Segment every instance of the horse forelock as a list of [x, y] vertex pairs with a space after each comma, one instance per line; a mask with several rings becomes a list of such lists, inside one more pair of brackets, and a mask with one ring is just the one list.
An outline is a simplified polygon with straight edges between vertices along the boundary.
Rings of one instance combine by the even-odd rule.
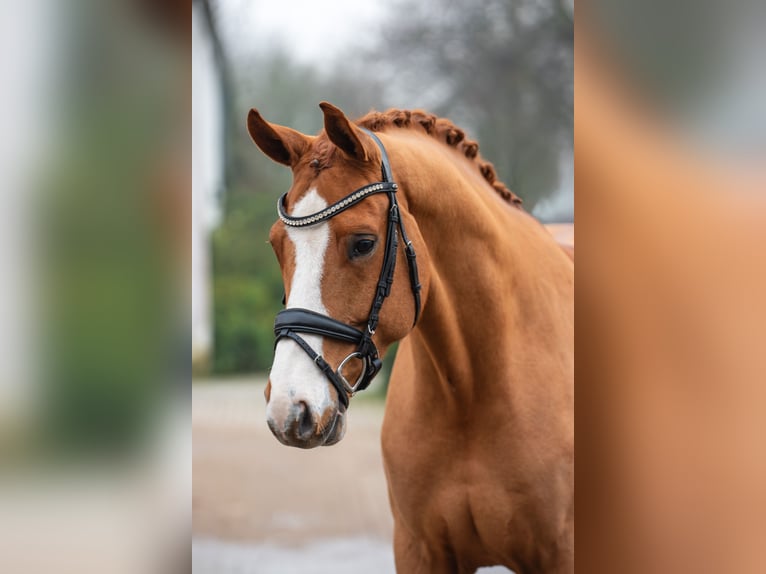
[[305, 159], [309, 164], [311, 168], [318, 171], [332, 166], [332, 159], [337, 148], [330, 142], [325, 132], [323, 132], [317, 137], [313, 143], [310, 151], [307, 155]]
[[385, 112], [372, 111], [356, 121], [356, 124], [375, 132], [393, 128], [409, 129], [422, 132], [442, 143], [457, 150], [476, 166], [481, 175], [494, 190], [506, 201], [515, 207], [522, 209], [522, 199], [516, 195], [501, 181], [497, 177], [496, 171], [492, 163], [485, 160], [479, 155], [479, 144], [475, 141], [466, 138], [465, 132], [448, 119], [438, 117], [422, 110], [409, 110], [391, 109]]

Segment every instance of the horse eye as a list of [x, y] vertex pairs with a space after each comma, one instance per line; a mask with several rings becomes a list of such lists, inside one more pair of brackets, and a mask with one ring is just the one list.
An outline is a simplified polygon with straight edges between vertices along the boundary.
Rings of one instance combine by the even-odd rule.
[[351, 248], [349, 251], [349, 257], [352, 259], [362, 257], [370, 254], [374, 249], [377, 241], [371, 237], [361, 237], [363, 238], [358, 238], [351, 243]]

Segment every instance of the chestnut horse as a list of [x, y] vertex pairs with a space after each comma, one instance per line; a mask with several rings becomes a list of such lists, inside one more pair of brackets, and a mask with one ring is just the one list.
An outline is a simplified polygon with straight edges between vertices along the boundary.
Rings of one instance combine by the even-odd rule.
[[[394, 546], [397, 571], [404, 573], [472, 572], [485, 565], [505, 565], [517, 572], [573, 572], [573, 261], [539, 222], [520, 208], [520, 200], [496, 179], [493, 167], [478, 156], [478, 145], [450, 122], [421, 111], [372, 112], [354, 124], [336, 107], [323, 102], [324, 130], [316, 137], [266, 122], [255, 109], [248, 114], [248, 131], [257, 145], [268, 157], [293, 169], [293, 185], [279, 203], [280, 218], [271, 229], [270, 241], [280, 262], [286, 291], [287, 319], [277, 319], [278, 342], [266, 392], [268, 424], [283, 444], [305, 448], [336, 443], [344, 436], [350, 383], [377, 372], [372, 359], [400, 340], [389, 387], [382, 433], [382, 446], [394, 526]], [[368, 341], [353, 342], [367, 333], [391, 250], [401, 263], [391, 269], [391, 282]], [[402, 227], [390, 221], [396, 203]], [[349, 209], [342, 200], [360, 189]], [[392, 245], [387, 239], [393, 232], [402, 240]], [[416, 254], [415, 278], [408, 252]], [[302, 343], [288, 333], [294, 326]]]

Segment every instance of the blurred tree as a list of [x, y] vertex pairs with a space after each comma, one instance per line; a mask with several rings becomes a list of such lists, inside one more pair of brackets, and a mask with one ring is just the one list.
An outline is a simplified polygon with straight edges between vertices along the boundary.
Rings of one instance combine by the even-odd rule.
[[393, 12], [394, 16], [384, 24], [380, 44], [366, 57], [377, 74], [387, 79], [386, 103], [403, 107], [421, 106], [432, 112], [450, 117], [480, 143], [482, 153], [494, 163], [502, 180], [524, 199], [527, 210], [559, 189], [559, 166], [563, 154], [572, 153], [573, 94], [573, 6], [565, 0], [487, 0], [479, 7], [471, 0], [400, 0]]

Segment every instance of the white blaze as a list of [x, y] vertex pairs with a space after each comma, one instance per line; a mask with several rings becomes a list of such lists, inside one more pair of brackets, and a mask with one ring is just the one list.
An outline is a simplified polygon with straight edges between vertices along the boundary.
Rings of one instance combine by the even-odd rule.
[[[293, 340], [285, 338], [278, 342], [270, 375], [271, 393], [267, 415], [281, 425], [284, 421], [290, 407], [302, 399], [315, 411], [321, 413], [331, 404], [330, 384], [310, 358]], [[302, 228], [287, 227], [288, 238], [294, 244], [295, 264], [289, 298], [286, 303], [287, 308], [299, 307], [326, 315], [327, 311], [322, 301], [321, 284], [324, 268], [324, 261], [330, 235], [329, 222], [324, 222], [318, 225]], [[307, 194], [296, 203], [291, 215], [297, 217], [309, 215], [325, 208], [329, 204], [312, 188]], [[316, 335], [300, 334], [320, 356], [323, 350], [322, 338]]]

